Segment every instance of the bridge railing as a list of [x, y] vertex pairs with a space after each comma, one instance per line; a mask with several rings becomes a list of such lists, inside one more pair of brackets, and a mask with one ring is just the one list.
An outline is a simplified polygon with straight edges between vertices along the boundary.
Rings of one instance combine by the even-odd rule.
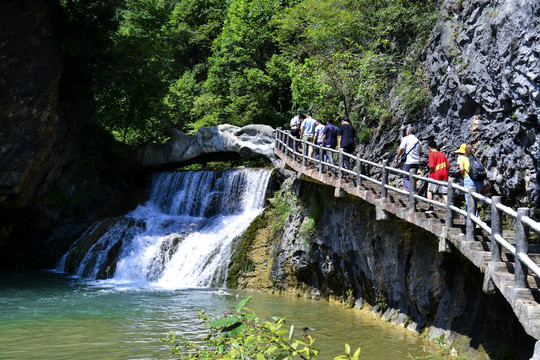
[[[456, 183], [455, 179], [450, 177], [448, 181], [439, 181], [416, 174], [415, 168], [408, 172], [390, 166], [387, 160], [379, 164], [342, 151], [318, 145], [296, 138], [288, 132], [277, 128], [275, 147], [293, 160], [299, 162], [305, 167], [310, 162], [314, 163], [318, 168], [319, 173], [326, 173], [330, 171], [336, 174], [340, 180], [346, 177], [354, 179], [358, 188], [366, 181], [381, 187], [380, 193], [382, 200], [387, 197], [388, 191], [392, 191], [408, 197], [409, 201], [408, 207], [410, 212], [417, 211], [416, 206], [418, 202], [426, 203], [440, 208], [445, 209], [445, 222], [444, 226], [448, 229], [454, 226], [453, 221], [458, 214], [465, 218], [465, 235], [467, 240], [474, 240], [476, 226], [481, 229], [491, 237], [491, 262], [502, 262], [501, 256], [502, 248], [506, 249], [515, 259], [514, 282], [514, 287], [519, 288], [528, 287], [527, 278], [529, 271], [540, 280], [540, 267], [529, 257], [529, 234], [531, 230], [540, 237], [540, 223], [530, 218], [530, 208], [520, 208], [516, 211], [502, 204], [500, 195], [490, 198], [476, 192], [474, 187], [466, 188]], [[427, 199], [418, 193], [417, 182], [423, 182], [447, 187], [447, 203]], [[502, 221], [504, 214], [516, 222], [515, 239], [515, 245], [507, 238], [502, 235]], [[389, 180], [391, 174], [395, 179], [401, 175], [408, 175], [410, 180], [410, 187], [408, 191], [397, 187], [395, 180], [392, 184]], [[481, 218], [478, 212], [479, 202], [490, 207], [490, 225]], [[457, 206], [456, 198], [458, 194], [468, 195], [466, 211]], [[326, 155], [338, 158], [336, 162], [325, 161]], [[313, 147], [313, 156], [309, 156], [309, 147]]]

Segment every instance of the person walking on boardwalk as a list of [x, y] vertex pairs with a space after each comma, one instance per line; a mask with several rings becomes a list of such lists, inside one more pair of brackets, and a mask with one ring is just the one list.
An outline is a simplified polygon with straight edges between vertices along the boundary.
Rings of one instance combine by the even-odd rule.
[[300, 126], [302, 122], [303, 118], [303, 115], [300, 110], [299, 110], [296, 116], [293, 117], [290, 122], [290, 132], [293, 137], [298, 138], [299, 138], [300, 130]]
[[[327, 148], [334, 149], [336, 148], [338, 139], [338, 129], [333, 123], [333, 118], [328, 116], [327, 120], [327, 124], [323, 130], [323, 146]], [[324, 156], [323, 161], [331, 165], [334, 165], [333, 154], [331, 150], [324, 150]], [[328, 165], [325, 170], [328, 171]], [[331, 170], [334, 171], [334, 169]]]
[[[429, 178], [440, 181], [448, 181], [448, 174], [449, 162], [445, 155], [439, 151], [435, 141], [432, 140], [428, 142], [429, 155], [428, 156]], [[433, 200], [433, 193], [439, 193], [443, 198], [445, 204], [447, 201], [447, 187], [430, 183], [429, 182], [427, 190], [427, 200]], [[433, 207], [431, 204], [425, 213], [433, 213], [434, 211]]]
[[323, 155], [319, 153], [319, 146], [324, 143], [323, 142], [323, 131], [325, 127], [320, 119], [316, 119], [316, 124], [314, 138], [314, 142], [317, 147], [316, 152], [316, 159], [319, 160], [319, 157]]
[[[474, 187], [478, 193], [481, 193], [484, 183], [483, 179], [481, 180], [476, 179], [472, 179], [471, 174], [471, 162], [470, 160], [473, 156], [472, 145], [464, 143], [457, 149], [453, 152], [460, 154], [457, 159], [457, 163], [460, 172], [463, 178], [463, 185], [465, 188]], [[466, 204], [468, 207], [468, 195], [466, 192], [465, 195]]]
[[[352, 154], [356, 147], [356, 132], [354, 128], [350, 123], [349, 118], [345, 116], [341, 118], [341, 125], [338, 131], [338, 147], [343, 150], [344, 153]], [[343, 160], [343, 165], [345, 169], [349, 170], [351, 169], [350, 162], [350, 158], [346, 155]]]
[[[418, 169], [420, 162], [420, 158], [423, 154], [422, 149], [422, 145], [419, 140], [415, 135], [415, 130], [413, 126], [409, 126], [406, 131], [406, 136], [402, 140], [400, 145], [394, 162], [397, 167], [401, 155], [405, 152], [405, 162], [403, 168], [404, 171], [408, 173], [412, 169]], [[409, 191], [410, 185], [409, 179], [409, 175], [403, 175], [403, 183], [406, 190]]]
[[[312, 118], [312, 114], [308, 111], [306, 114], [306, 119], [302, 122], [301, 126], [300, 135], [301, 139], [307, 142], [308, 143], [313, 143], [313, 140], [315, 131], [316, 123], [315, 119]], [[307, 155], [310, 157], [314, 156], [313, 155], [313, 146], [308, 146], [309, 150]]]

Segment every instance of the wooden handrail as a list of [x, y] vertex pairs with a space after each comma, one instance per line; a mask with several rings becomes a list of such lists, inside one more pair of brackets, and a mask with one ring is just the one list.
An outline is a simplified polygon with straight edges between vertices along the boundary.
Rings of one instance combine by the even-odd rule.
[[[307, 142], [294, 137], [287, 131], [277, 129], [275, 148], [282, 151], [294, 161], [299, 157], [304, 168], [309, 160], [316, 163], [320, 173], [325, 173], [327, 169], [336, 170], [340, 180], [347, 175], [351, 175], [357, 180], [357, 186], [361, 185], [364, 180], [380, 186], [381, 199], [385, 199], [389, 190], [409, 197], [409, 211], [414, 211], [418, 201], [446, 209], [445, 224], [446, 229], [452, 227], [454, 215], [458, 214], [466, 217], [466, 240], [473, 240], [476, 225], [490, 236], [492, 245], [490, 262], [501, 262], [501, 249], [503, 248], [512, 253], [516, 262], [515, 266], [514, 287], [528, 287], [526, 279], [527, 269], [540, 279], [540, 267], [528, 256], [528, 245], [529, 231], [533, 231], [540, 235], [540, 223], [532, 219], [529, 215], [529, 209], [521, 208], [517, 211], [501, 204], [501, 196], [488, 197], [476, 192], [474, 188], [466, 188], [458, 184], [451, 178], [447, 181], [439, 181], [416, 174], [414, 171], [408, 172], [389, 166], [387, 161], [379, 164], [342, 151]], [[447, 187], [447, 204], [428, 199], [416, 193], [416, 184], [418, 180]], [[511, 245], [502, 235], [501, 213], [508, 215], [516, 220], [516, 246]], [[389, 175], [410, 175], [410, 191], [403, 190], [389, 184]], [[491, 227], [476, 214], [477, 206], [480, 202], [489, 205], [491, 209]], [[455, 206], [455, 198], [456, 192], [467, 193], [469, 199], [467, 212]], [[325, 152], [338, 155], [338, 163], [333, 165], [324, 161]], [[319, 159], [307, 156], [309, 146], [319, 149]], [[365, 165], [377, 169], [378, 177], [374, 178], [367, 175]], [[346, 169], [342, 166], [346, 157], [351, 165], [353, 161], [357, 164], [355, 169]], [[301, 153], [297, 151], [299, 145], [304, 149]]]

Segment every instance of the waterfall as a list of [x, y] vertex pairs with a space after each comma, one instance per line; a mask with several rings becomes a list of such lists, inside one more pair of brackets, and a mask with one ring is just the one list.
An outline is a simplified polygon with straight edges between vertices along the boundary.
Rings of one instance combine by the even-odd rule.
[[110, 280], [119, 282], [148, 284], [152, 286], [176, 288], [224, 286], [228, 264], [232, 250], [233, 240], [240, 235], [263, 209], [265, 194], [271, 170], [241, 169], [222, 171], [187, 171], [162, 173], [154, 176], [149, 200], [125, 216], [96, 223], [80, 237], [58, 263], [57, 270], [69, 272], [81, 277]]

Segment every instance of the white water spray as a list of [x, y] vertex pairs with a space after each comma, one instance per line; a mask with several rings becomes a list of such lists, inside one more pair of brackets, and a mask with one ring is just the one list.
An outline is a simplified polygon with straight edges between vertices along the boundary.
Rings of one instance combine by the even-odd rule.
[[[77, 268], [76, 275], [95, 279], [101, 271], [113, 271], [112, 282], [142, 283], [167, 288], [225, 286], [227, 266], [231, 256], [233, 240], [242, 233], [263, 209], [265, 192], [270, 174], [270, 170], [241, 169], [243, 170], [183, 172], [163, 173], [155, 176], [149, 201], [118, 221], [108, 227], [86, 254]], [[93, 226], [73, 245], [76, 249], [98, 226]], [[69, 251], [60, 261], [58, 270], [64, 270]], [[117, 259], [113, 266], [107, 264], [114, 255]]]

